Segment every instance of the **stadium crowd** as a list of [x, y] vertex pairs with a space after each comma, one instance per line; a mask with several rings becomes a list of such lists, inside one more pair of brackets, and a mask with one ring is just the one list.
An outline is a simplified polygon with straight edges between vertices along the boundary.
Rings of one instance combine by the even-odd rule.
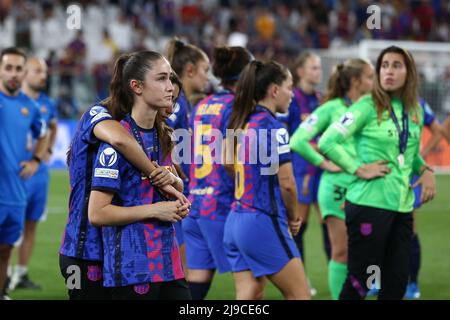
[[[114, 59], [120, 53], [144, 49], [162, 52], [169, 38], [174, 35], [182, 36], [186, 41], [198, 45], [210, 56], [214, 47], [220, 45], [237, 45], [246, 47], [258, 58], [270, 59], [276, 57], [281, 63], [288, 64], [304, 48], [317, 49], [338, 48], [358, 43], [361, 39], [381, 39], [449, 42], [450, 1], [442, 0], [394, 1], [336, 0], [280, 1], [261, 1], [206, 0], [202, 1], [84, 0], [78, 2], [81, 9], [81, 30], [68, 30], [65, 26], [68, 15], [65, 10], [73, 1], [52, 1], [2, 0], [0, 4], [0, 48], [18, 46], [47, 60], [50, 75], [48, 87], [51, 96], [58, 99], [57, 107], [60, 118], [78, 118], [90, 102], [106, 97]], [[373, 3], [380, 7], [383, 29], [368, 30], [366, 25], [367, 7]]]

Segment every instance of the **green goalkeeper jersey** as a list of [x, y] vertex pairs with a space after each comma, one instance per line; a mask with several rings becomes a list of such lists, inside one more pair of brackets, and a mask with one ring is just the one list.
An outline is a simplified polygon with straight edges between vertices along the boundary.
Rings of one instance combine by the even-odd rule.
[[[341, 118], [348, 110], [348, 106], [343, 98], [336, 98], [326, 102], [318, 108], [304, 121], [302, 123], [292, 136], [290, 144], [292, 150], [299, 154], [313, 165], [318, 166], [323, 162], [324, 158], [309, 142], [318, 135], [322, 133], [333, 123]], [[345, 187], [354, 179], [354, 176], [345, 172], [335, 173], [324, 172], [322, 179], [331, 174], [334, 182], [332, 183]], [[354, 144], [353, 137], [350, 137], [341, 144], [347, 154], [354, 158], [356, 157], [356, 152]]]
[[[408, 139], [403, 161], [399, 161], [399, 135], [398, 130], [387, 109], [382, 114], [380, 122], [378, 118], [375, 105], [371, 95], [367, 95], [351, 106], [339, 121], [333, 123], [325, 132], [319, 142], [319, 147], [326, 157], [333, 161], [350, 174], [354, 174], [357, 169], [363, 164], [368, 164], [380, 160], [387, 160], [391, 172], [384, 177], [368, 180], [357, 178], [350, 185], [347, 192], [347, 199], [354, 204], [369, 206], [399, 212], [409, 212], [413, 211], [414, 193], [410, 186], [411, 177], [413, 173], [419, 174], [419, 170], [425, 163], [419, 153], [421, 134], [423, 123], [423, 110], [418, 106], [413, 110], [409, 112], [408, 119], [409, 128]], [[401, 127], [403, 107], [400, 99], [391, 99], [392, 107]], [[348, 151], [345, 145], [352, 136], [357, 156]]]

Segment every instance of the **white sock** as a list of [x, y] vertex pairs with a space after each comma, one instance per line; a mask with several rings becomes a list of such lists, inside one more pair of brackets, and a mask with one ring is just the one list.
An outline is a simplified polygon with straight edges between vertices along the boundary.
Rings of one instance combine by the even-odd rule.
[[22, 277], [23, 275], [27, 274], [28, 270], [28, 267], [26, 266], [20, 265], [16, 265], [15, 268], [15, 273], [18, 277]]
[[7, 270], [7, 276], [10, 277], [12, 276], [13, 268], [11, 265], [8, 265]]

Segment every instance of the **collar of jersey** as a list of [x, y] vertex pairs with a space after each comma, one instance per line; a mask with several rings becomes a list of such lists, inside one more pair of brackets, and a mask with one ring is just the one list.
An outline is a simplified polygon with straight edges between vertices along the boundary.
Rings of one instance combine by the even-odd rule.
[[152, 132], [155, 128], [155, 123], [153, 127], [154, 128], [148, 129], [146, 129], [139, 126], [136, 122], [131, 116], [131, 114], [127, 114], [127, 118], [126, 116], [128, 122], [133, 122], [136, 127], [139, 131], [146, 132]]
[[266, 107], [258, 104], [257, 106], [256, 104], [255, 111], [264, 111], [268, 113], [273, 117], [276, 118], [275, 114], [269, 109]]

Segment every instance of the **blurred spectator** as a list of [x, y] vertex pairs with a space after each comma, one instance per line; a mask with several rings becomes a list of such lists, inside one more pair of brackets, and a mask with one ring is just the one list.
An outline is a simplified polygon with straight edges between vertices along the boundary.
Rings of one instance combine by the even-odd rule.
[[15, 39], [16, 27], [15, 20], [11, 14], [12, 1], [1, 1], [0, 4], [0, 48], [4, 48], [12, 46], [15, 46]]
[[127, 18], [126, 13], [120, 10], [118, 15], [115, 21], [109, 23], [108, 27], [108, 31], [110, 35], [112, 40], [117, 46], [119, 50], [123, 52], [127, 52], [131, 50], [133, 45], [133, 35], [134, 31], [129, 19]]
[[242, 31], [242, 25], [238, 19], [234, 17], [230, 19], [229, 24], [230, 34], [229, 34], [227, 42], [228, 46], [239, 46], [246, 47], [248, 42], [248, 35], [243, 32]]
[[77, 65], [74, 54], [69, 48], [65, 49], [61, 59], [60, 58], [59, 65], [60, 85], [63, 87], [67, 87], [72, 93], [73, 89], [73, 80], [77, 72]]
[[59, 92], [56, 101], [56, 106], [58, 114], [58, 118], [65, 119], [78, 119], [80, 112], [76, 100], [72, 95], [70, 89], [66, 86], [60, 86]]
[[83, 39], [83, 32], [80, 30], [76, 33], [76, 37], [68, 45], [66, 50], [68, 50], [72, 56], [74, 60], [76, 68], [76, 74], [80, 74], [85, 71], [85, 63], [87, 52], [86, 44], [85, 43]]
[[[261, 1], [251, 0], [156, 0], [152, 1], [136, 0], [77, 0], [81, 7], [83, 32], [77, 32], [66, 29], [66, 16], [65, 7], [73, 2], [66, 0], [0, 0], [0, 49], [14, 45], [30, 48], [32, 53], [50, 60], [51, 87], [50, 92], [55, 96], [59, 94], [58, 84], [64, 86], [84, 104], [88, 101], [101, 98], [107, 95], [111, 64], [118, 53], [144, 49], [162, 51], [169, 37], [177, 35], [210, 53], [215, 45], [245, 46], [258, 57], [264, 59], [275, 58], [281, 62], [289, 62], [303, 49], [345, 48], [367, 38], [450, 42], [450, 5], [448, 0], [413, 0], [409, 1], [393, 0], [308, 0], [302, 1], [268, 0]], [[368, 18], [367, 7], [372, 4], [378, 5], [381, 10], [381, 30], [368, 30], [366, 24]]]
[[32, 48], [36, 55], [46, 58], [52, 50], [60, 54], [65, 46], [65, 41], [67, 38], [67, 30], [64, 24], [57, 17], [54, 10], [54, 3], [47, 1], [42, 4], [42, 18], [37, 17], [32, 21], [30, 26], [31, 30], [31, 36]]

